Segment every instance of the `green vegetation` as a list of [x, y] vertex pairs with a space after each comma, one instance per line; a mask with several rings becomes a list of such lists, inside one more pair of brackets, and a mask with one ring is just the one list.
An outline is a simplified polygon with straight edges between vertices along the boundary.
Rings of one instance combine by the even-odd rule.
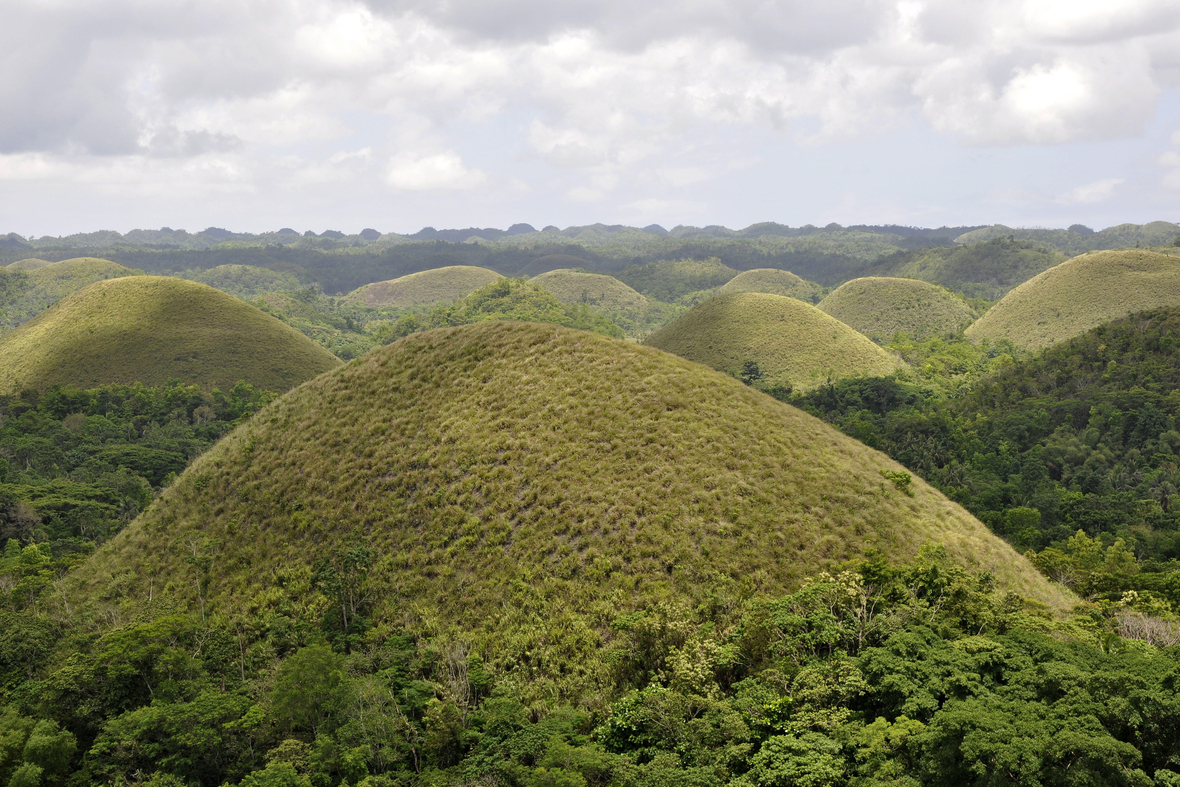
[[812, 304], [818, 303], [823, 295], [823, 286], [805, 280], [788, 271], [768, 268], [761, 268], [742, 272], [720, 287], [719, 293], [724, 294], [740, 292], [758, 292], [796, 298]]
[[19, 285], [8, 295], [0, 309], [0, 314], [7, 325], [16, 326], [40, 313], [64, 297], [95, 282], [130, 276], [142, 275], [141, 271], [132, 270], [107, 260], [85, 257], [59, 262], [25, 271]]
[[1067, 230], [1057, 229], [1015, 229], [1000, 225], [974, 230], [956, 238], [956, 242], [966, 244], [982, 242], [1010, 236], [1018, 240], [1028, 240], [1070, 254], [1099, 250], [1108, 250], [1146, 246], [1161, 246], [1171, 244], [1180, 233], [1180, 225], [1171, 222], [1157, 221], [1142, 225], [1128, 224], [1113, 226], [1097, 232], [1078, 225]]
[[736, 376], [747, 359], [756, 362], [764, 376], [760, 384], [767, 389], [805, 389], [843, 378], [889, 374], [903, 365], [897, 358], [848, 326], [825, 314], [815, 307], [793, 298], [757, 293], [739, 293], [714, 297], [647, 338], [646, 344]]
[[9, 264], [5, 266], [8, 270], [25, 271], [35, 270], [53, 264], [51, 261], [37, 258], [25, 258]]
[[1064, 261], [1065, 255], [1026, 240], [1012, 240], [1006, 236], [985, 242], [956, 247], [935, 247], [905, 252], [882, 258], [865, 267], [863, 275], [901, 277], [928, 281], [974, 298], [996, 300], [1016, 286]]
[[285, 292], [266, 293], [254, 300], [253, 304], [266, 313], [286, 323], [343, 360], [350, 360], [381, 344], [383, 339], [367, 329], [371, 321], [390, 318], [391, 313], [385, 310], [374, 310], [344, 303], [342, 299], [325, 296], [313, 287]]
[[353, 291], [343, 298], [344, 304], [376, 308], [410, 309], [416, 307], [428, 307], [452, 302], [465, 296], [489, 283], [501, 278], [500, 274], [484, 268], [469, 266], [446, 266], [401, 277], [397, 279], [369, 284]]
[[297, 290], [301, 288], [299, 280], [293, 275], [248, 265], [220, 265], [209, 269], [182, 272], [177, 275], [181, 278], [205, 284], [244, 300], [251, 300], [266, 293]]
[[1155, 252], [1125, 250], [1114, 252], [1100, 252], [1079, 256], [1040, 275], [1015, 289], [966, 330], [966, 335], [974, 341], [1005, 338], [1022, 348], [1037, 349], [1068, 339], [1109, 321], [1143, 310], [1180, 305], [1180, 259]]
[[737, 275], [737, 271], [724, 265], [716, 257], [703, 260], [691, 259], [653, 262], [628, 267], [615, 275], [618, 279], [649, 298], [666, 303], [676, 303], [690, 306], [712, 295], [712, 291], [728, 282]]
[[539, 275], [530, 281], [566, 304], [583, 304], [601, 313], [623, 328], [628, 336], [641, 337], [662, 326], [681, 313], [684, 309], [649, 300], [614, 277], [566, 269], [558, 269]]
[[0, 338], [0, 393], [12, 394], [27, 388], [42, 389], [55, 384], [83, 387], [140, 382], [158, 386], [173, 378], [208, 389], [232, 387], [239, 379], [264, 390], [284, 391], [338, 364], [337, 359], [296, 331], [238, 299], [202, 284], [164, 277], [135, 276], [100, 281], [59, 301], [54, 307]]
[[920, 341], [936, 336], [960, 334], [977, 316], [971, 306], [944, 288], [914, 279], [868, 277], [846, 282], [818, 303], [819, 309], [875, 340], [887, 341], [900, 332]]

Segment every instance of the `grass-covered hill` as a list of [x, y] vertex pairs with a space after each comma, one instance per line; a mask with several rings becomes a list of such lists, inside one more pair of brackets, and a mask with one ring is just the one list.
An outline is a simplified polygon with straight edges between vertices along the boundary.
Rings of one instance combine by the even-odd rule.
[[702, 259], [667, 260], [629, 266], [616, 274], [619, 279], [640, 293], [652, 299], [667, 303], [688, 302], [695, 295], [704, 291], [710, 291], [725, 284], [737, 275], [737, 271], [725, 265], [717, 258]]
[[94, 282], [143, 274], [141, 271], [130, 269], [105, 259], [82, 257], [62, 261], [24, 271], [25, 278], [21, 287], [3, 304], [3, 312], [6, 322], [11, 325], [19, 324], [48, 308], [62, 298], [85, 287]]
[[446, 266], [360, 287], [344, 297], [344, 303], [373, 308], [395, 308], [400, 309], [431, 306], [454, 301], [493, 281], [502, 278], [500, 274], [488, 269], [472, 266]]
[[808, 304], [793, 298], [759, 293], [737, 293], [715, 297], [697, 306], [647, 339], [646, 344], [734, 375], [741, 374], [747, 360], [756, 363], [762, 375], [760, 384], [766, 387], [812, 388], [831, 380], [891, 374], [902, 365], [899, 360], [850, 327]]
[[566, 269], [580, 269], [593, 267], [593, 263], [587, 259], [569, 254], [559, 253], [557, 254], [549, 254], [530, 260], [515, 272], [514, 276], [535, 277], [551, 271]]
[[831, 293], [818, 304], [819, 309], [869, 337], [887, 340], [899, 333], [904, 333], [919, 341], [935, 336], [959, 333], [974, 321], [976, 314], [970, 306], [945, 288], [915, 279], [880, 277], [865, 277], [845, 283]]
[[1029, 240], [1011, 239], [1004, 236], [984, 242], [954, 247], [933, 247], [903, 252], [882, 258], [863, 268], [862, 276], [902, 277], [924, 280], [970, 296], [994, 300], [1000, 298], [1011, 289], [1065, 260], [1065, 254]]
[[567, 269], [558, 269], [537, 276], [529, 280], [564, 303], [584, 303], [605, 312], [613, 311], [638, 314], [646, 310], [649, 302], [645, 297], [615, 277]]
[[[1052, 604], [1064, 600], [1026, 562], [973, 518], [920, 480], [899, 475], [901, 466], [806, 414], [718, 373], [654, 349], [554, 326], [499, 321], [417, 334], [362, 357], [291, 392], [257, 415], [195, 462], [144, 514], [72, 576], [66, 594], [97, 609], [112, 605], [202, 608], [213, 616], [263, 604], [275, 582], [305, 594], [316, 561], [351, 550], [373, 549], [369, 603], [374, 625], [456, 626], [488, 662], [524, 681], [551, 680], [544, 654], [559, 653], [590, 670], [610, 670], [599, 652], [615, 618], [651, 602], [703, 604], [702, 589], [727, 578], [756, 593], [778, 593], [872, 548], [897, 558], [913, 556], [922, 544], [939, 544], [959, 564], [993, 572], [1003, 587]], [[607, 674], [586, 674], [581, 690], [598, 690]], [[545, 620], [546, 640], [530, 642], [525, 632]], [[347, 582], [346, 563], [340, 563], [334, 581]]]
[[1012, 291], [967, 329], [966, 334], [973, 341], [1007, 338], [1019, 347], [1030, 349], [1042, 348], [1075, 336], [1104, 323], [1139, 311], [1180, 305], [1180, 258], [1153, 252], [1129, 249], [1089, 253], [1076, 257], [1034, 278]]
[[294, 275], [255, 266], [227, 264], [203, 270], [187, 271], [179, 274], [180, 277], [205, 284], [245, 300], [251, 300], [267, 293], [299, 290], [302, 286], [300, 282]]
[[100, 281], [59, 301], [52, 308], [0, 338], [0, 393], [11, 394], [28, 388], [39, 389], [56, 384], [89, 387], [140, 382], [150, 385], [162, 384], [174, 378], [206, 388], [232, 388], [239, 379], [263, 390], [284, 391], [339, 364], [337, 359], [303, 335], [247, 303], [205, 285], [167, 277], [135, 276]]
[[743, 271], [720, 287], [719, 293], [756, 292], [792, 297], [811, 303], [817, 303], [823, 292], [822, 286], [804, 279], [788, 271], [766, 268]]
[[38, 258], [25, 258], [9, 264], [5, 267], [10, 270], [26, 271], [35, 270], [53, 264], [51, 261]]

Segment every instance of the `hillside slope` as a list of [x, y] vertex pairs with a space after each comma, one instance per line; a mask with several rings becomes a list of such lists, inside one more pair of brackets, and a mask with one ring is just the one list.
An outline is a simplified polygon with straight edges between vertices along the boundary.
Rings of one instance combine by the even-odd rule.
[[804, 279], [788, 271], [768, 268], [760, 268], [742, 272], [720, 287], [719, 292], [723, 294], [741, 292], [755, 292], [792, 297], [810, 303], [816, 303], [822, 292], [822, 286]]
[[1024, 349], [1038, 349], [1081, 334], [1094, 327], [1135, 312], [1180, 305], [1180, 258], [1153, 252], [1130, 249], [1089, 253], [1076, 257], [1038, 276], [1013, 290], [965, 331], [972, 341], [1005, 338]]
[[473, 266], [448, 266], [411, 274], [395, 279], [365, 285], [347, 294], [343, 299], [345, 303], [374, 308], [408, 308], [448, 303], [463, 297], [485, 285], [502, 277], [493, 270]]
[[878, 277], [866, 277], [846, 282], [822, 300], [817, 308], [869, 337], [888, 340], [898, 333], [904, 333], [919, 341], [935, 336], [959, 333], [974, 321], [975, 313], [967, 304], [942, 287], [914, 279]]
[[697, 306], [647, 339], [645, 344], [731, 374], [737, 374], [747, 360], [756, 362], [764, 376], [764, 385], [808, 389], [839, 378], [886, 375], [898, 369], [901, 362], [859, 333], [813, 306], [793, 298], [759, 293], [736, 293], [715, 297]]
[[38, 269], [50, 265], [55, 264], [50, 261], [38, 258], [26, 258], [9, 264], [5, 267], [10, 270], [29, 271]]
[[[307, 577], [314, 562], [340, 548], [368, 547], [375, 551], [371, 598], [377, 625], [427, 621], [475, 632], [487, 660], [504, 663], [506, 642], [527, 640], [536, 620], [568, 647], [594, 654], [616, 616], [655, 601], [695, 605], [703, 588], [728, 577], [755, 592], [777, 593], [871, 548], [906, 559], [924, 544], [943, 544], [954, 562], [994, 573], [1003, 587], [1053, 604], [1063, 600], [1028, 563], [963, 510], [916, 478], [908, 495], [882, 474], [902, 467], [806, 414], [701, 366], [649, 348], [550, 325], [488, 322], [415, 335], [378, 350], [290, 392], [200, 457], [146, 512], [70, 577], [68, 593], [96, 608], [119, 603], [197, 605], [191, 560], [194, 548], [212, 560], [202, 602], [211, 614], [230, 614], [262, 600], [278, 575]], [[546, 665], [516, 661], [517, 668], [544, 677]]]
[[205, 285], [167, 277], [137, 276], [100, 281], [60, 301], [53, 307], [0, 339], [0, 393], [9, 394], [27, 388], [40, 389], [53, 384], [68, 384], [80, 387], [130, 383], [162, 384], [174, 377], [188, 384], [227, 389], [241, 379], [264, 390], [284, 391], [339, 364], [337, 359], [303, 335], [252, 306]]

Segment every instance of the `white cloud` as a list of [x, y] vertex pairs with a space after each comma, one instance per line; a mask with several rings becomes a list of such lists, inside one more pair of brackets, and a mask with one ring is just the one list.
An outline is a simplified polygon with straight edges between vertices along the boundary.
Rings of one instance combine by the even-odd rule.
[[421, 156], [410, 153], [399, 154], [391, 160], [386, 182], [395, 189], [410, 191], [450, 191], [475, 189], [487, 183], [487, 175], [476, 169], [470, 169], [464, 165], [460, 156], [456, 152], [449, 151]]
[[1062, 195], [1060, 200], [1068, 204], [1090, 204], [1102, 202], [1110, 199], [1114, 194], [1116, 189], [1126, 181], [1122, 178], [1108, 178], [1079, 186]]

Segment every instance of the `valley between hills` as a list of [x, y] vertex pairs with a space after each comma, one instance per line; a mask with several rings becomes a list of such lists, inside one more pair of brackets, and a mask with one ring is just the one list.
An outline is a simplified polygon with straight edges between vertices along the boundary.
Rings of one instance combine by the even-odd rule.
[[108, 785], [286, 787], [916, 787], [920, 785], [1180, 785], [1180, 225], [1155, 222], [1102, 229], [850, 226], [476, 228], [400, 234], [142, 230], [0, 241], [0, 786]]

